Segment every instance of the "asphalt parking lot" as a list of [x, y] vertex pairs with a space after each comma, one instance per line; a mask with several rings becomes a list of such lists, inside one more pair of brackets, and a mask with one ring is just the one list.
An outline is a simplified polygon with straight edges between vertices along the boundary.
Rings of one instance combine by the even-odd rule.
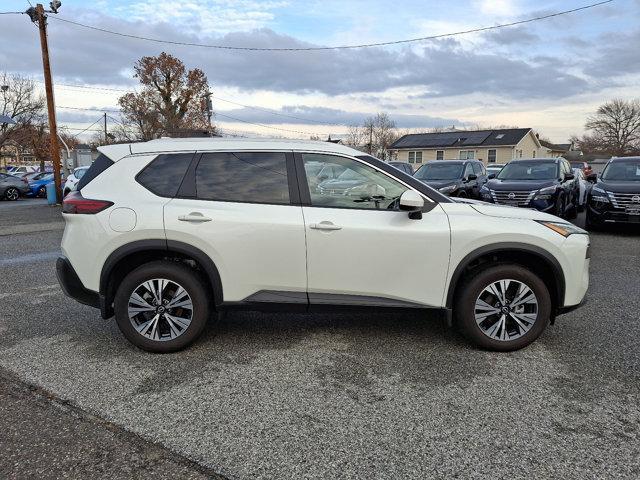
[[[92, 476], [90, 459], [96, 457], [96, 473], [105, 478], [222, 477], [243, 479], [338, 478], [640, 478], [640, 231], [621, 231], [592, 234], [592, 274], [587, 306], [562, 317], [530, 348], [505, 355], [474, 349], [437, 319], [415, 314], [331, 315], [232, 313], [208, 329], [204, 338], [188, 351], [169, 355], [154, 355], [137, 350], [124, 340], [113, 321], [103, 321], [97, 311], [64, 297], [55, 279], [54, 264], [64, 227], [57, 208], [23, 200], [14, 204], [0, 201], [0, 377], [5, 408], [0, 426], [0, 477], [21, 478], [38, 471], [36, 455], [48, 455], [27, 418], [50, 430], [65, 423], [57, 406], [52, 418], [45, 415], [52, 404], [65, 406], [70, 421], [88, 422], [82, 443], [97, 445], [84, 460], [74, 460], [72, 439], [57, 443], [57, 454], [68, 453], [58, 464], [59, 477], [81, 462], [87, 477]], [[133, 453], [113, 456], [113, 468], [100, 461], [108, 451]], [[39, 415], [19, 415], [28, 402]], [[26, 391], [41, 391], [33, 401]], [[117, 466], [133, 461], [130, 471]], [[15, 422], [27, 422], [15, 434]]]

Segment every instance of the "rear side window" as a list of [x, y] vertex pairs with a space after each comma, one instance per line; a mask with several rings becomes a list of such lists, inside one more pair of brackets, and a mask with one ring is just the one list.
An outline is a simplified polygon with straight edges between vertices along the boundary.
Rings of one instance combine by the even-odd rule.
[[95, 178], [103, 172], [112, 165], [115, 163], [104, 154], [100, 154], [89, 168], [85, 174], [79, 182], [78, 181], [77, 190], [79, 191], [83, 188]]
[[154, 194], [164, 197], [173, 197], [176, 195], [193, 157], [194, 153], [178, 153], [174, 154], [162, 154], [157, 157], [138, 174], [136, 178], [138, 182]]
[[203, 154], [196, 170], [196, 184], [197, 198], [207, 200], [227, 201], [232, 202], [277, 204], [288, 205], [290, 202], [285, 153], [275, 152], [242, 152], [238, 153], [215, 153]]

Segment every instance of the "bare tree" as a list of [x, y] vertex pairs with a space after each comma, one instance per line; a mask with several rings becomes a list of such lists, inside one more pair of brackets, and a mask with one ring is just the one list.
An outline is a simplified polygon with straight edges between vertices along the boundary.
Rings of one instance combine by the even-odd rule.
[[123, 123], [130, 124], [136, 128], [136, 134], [139, 139], [146, 140], [156, 138], [160, 135], [187, 129], [208, 130], [208, 122], [202, 107], [203, 98], [209, 91], [208, 81], [204, 73], [199, 69], [187, 70], [183, 62], [179, 59], [163, 52], [158, 57], [142, 57], [134, 66], [135, 76], [140, 81], [142, 88], [141, 93], [128, 93], [118, 99], [123, 113]]
[[44, 118], [44, 109], [45, 101], [44, 96], [36, 92], [34, 80], [19, 75], [9, 74], [3, 71], [0, 75], [0, 114], [10, 117], [17, 123], [0, 123], [0, 150], [10, 142], [15, 142], [17, 136], [21, 131], [30, 126], [41, 122]]
[[373, 116], [366, 119], [362, 128], [368, 153], [385, 161], [389, 155], [388, 147], [398, 138], [398, 133], [395, 122], [384, 112], [380, 112]]
[[626, 101], [621, 99], [615, 99], [600, 106], [595, 114], [589, 117], [585, 125], [586, 129], [593, 132], [579, 140], [580, 146], [606, 151], [616, 156], [628, 155], [640, 151], [640, 99]]
[[358, 150], [365, 151], [367, 147], [366, 148], [365, 134], [364, 130], [358, 126], [353, 125], [348, 127], [348, 130], [346, 136], [343, 141], [346, 145], [350, 147]]

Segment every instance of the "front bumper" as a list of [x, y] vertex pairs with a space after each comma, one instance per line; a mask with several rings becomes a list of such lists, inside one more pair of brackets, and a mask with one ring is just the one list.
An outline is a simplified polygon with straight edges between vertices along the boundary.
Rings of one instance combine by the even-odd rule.
[[70, 297], [83, 304], [97, 308], [101, 307], [100, 297], [98, 293], [85, 288], [67, 257], [62, 256], [57, 259], [56, 266], [56, 271], [59, 282], [65, 294]]
[[600, 208], [596, 208], [589, 202], [587, 215], [588, 213], [590, 221], [598, 223], [617, 223], [640, 224], [640, 215], [630, 215], [621, 209], [617, 209], [604, 205]]

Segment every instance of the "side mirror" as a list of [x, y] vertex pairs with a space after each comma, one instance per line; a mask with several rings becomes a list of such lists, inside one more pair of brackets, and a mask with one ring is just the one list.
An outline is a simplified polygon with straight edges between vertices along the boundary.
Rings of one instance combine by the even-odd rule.
[[490, 173], [487, 178], [490, 180], [496, 178], [496, 174], [494, 173]]
[[575, 174], [571, 173], [567, 173], [566, 175], [565, 173], [565, 180], [571, 180], [575, 179]]
[[587, 181], [591, 183], [597, 183], [597, 174], [593, 173], [586, 177]]
[[477, 178], [478, 178], [476, 174], [471, 174], [467, 177], [467, 181], [470, 181], [477, 180]]
[[407, 190], [400, 196], [399, 206], [400, 210], [407, 211], [409, 212], [409, 218], [417, 220], [418, 219], [422, 219], [422, 210], [424, 206], [424, 201], [423, 197], [413, 190]]

